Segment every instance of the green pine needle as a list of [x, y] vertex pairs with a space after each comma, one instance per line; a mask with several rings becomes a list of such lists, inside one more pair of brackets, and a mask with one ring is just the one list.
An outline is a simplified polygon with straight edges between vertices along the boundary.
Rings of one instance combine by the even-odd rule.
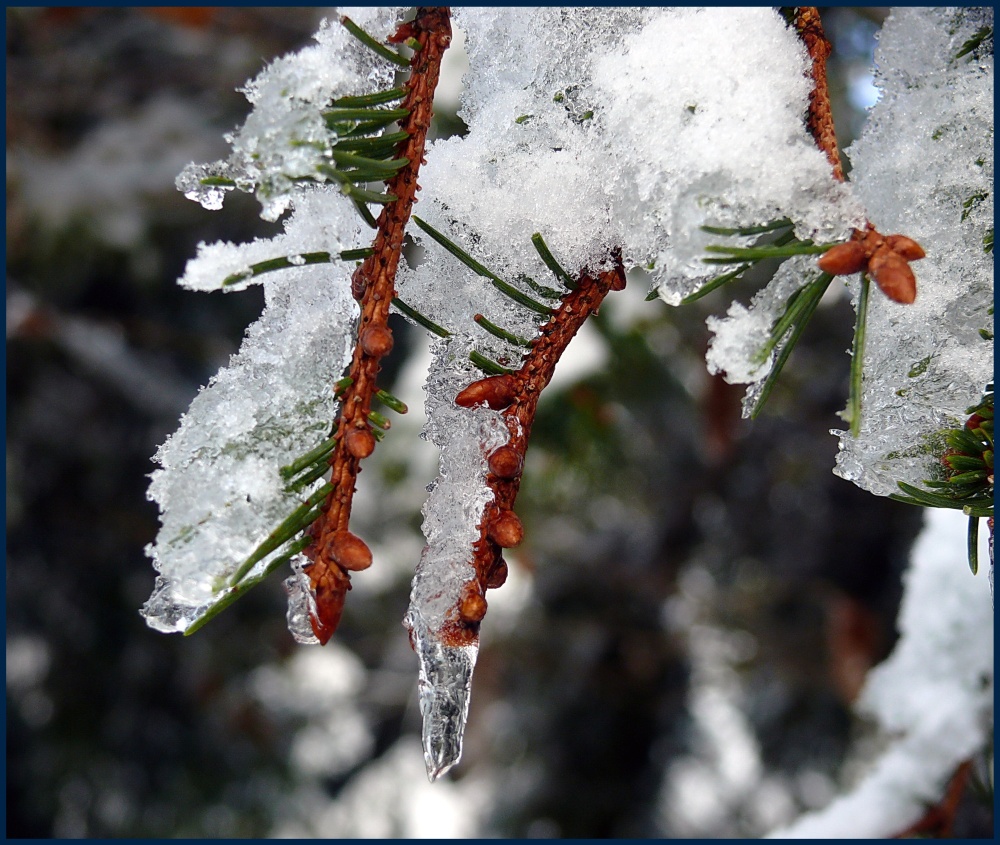
[[978, 537], [979, 517], [969, 517], [967, 545], [969, 563], [971, 571], [974, 576], [978, 573]]
[[395, 88], [365, 95], [349, 96], [340, 97], [331, 103], [331, 108], [345, 108], [364, 107], [382, 104], [403, 99], [407, 93], [405, 88]]
[[338, 259], [348, 261], [362, 259], [372, 254], [373, 250], [369, 248], [351, 250], [345, 250], [338, 255], [325, 252], [302, 253], [294, 257], [284, 256], [268, 260], [251, 265], [248, 270], [228, 276], [222, 283], [223, 288], [249, 279], [267, 272], [299, 266], [330, 263]]
[[352, 195], [351, 200], [362, 219], [370, 228], [375, 229], [377, 228], [377, 222], [365, 203], [360, 199]]
[[404, 141], [409, 137], [409, 133], [401, 131], [369, 137], [361, 137], [339, 138], [333, 148], [334, 150], [347, 151], [355, 151], [363, 154], [367, 157], [376, 159], [383, 158], [392, 154], [398, 144]]
[[399, 66], [408, 69], [410, 65], [410, 61], [388, 47], [378, 42], [369, 34], [344, 15], [341, 19], [341, 23], [347, 30], [367, 47], [382, 57]]
[[479, 275], [490, 280], [495, 287], [510, 298], [529, 309], [546, 316], [552, 314], [552, 309], [545, 305], [534, 300], [501, 279], [472, 257], [460, 247], [420, 218], [413, 214], [412, 220], [435, 241], [463, 263]]
[[[824, 273], [800, 291], [789, 311], [796, 310], [792, 331], [772, 365], [750, 414], [752, 419], [757, 417], [769, 396], [788, 358], [793, 350], [833, 277]], [[766, 347], [765, 359], [787, 330], [787, 326], [779, 333], [777, 329], [772, 330], [772, 337]]]
[[848, 413], [850, 432], [853, 437], [858, 437], [860, 432], [862, 397], [863, 369], [866, 332], [866, 320], [870, 286], [870, 281], [866, 273], [862, 273], [851, 362]]
[[332, 490], [333, 486], [328, 482], [319, 488], [302, 504], [297, 508], [276, 528], [267, 537], [236, 570], [229, 580], [229, 587], [235, 587], [255, 565], [269, 554], [291, 539], [315, 520], [314, 511]]
[[304, 454], [288, 465], [281, 467], [279, 473], [283, 479], [288, 480], [294, 477], [307, 468], [330, 454], [336, 445], [337, 441], [335, 437], [330, 437], [313, 449]]
[[477, 351], [474, 350], [469, 353], [469, 360], [479, 369], [487, 375], [495, 375], [512, 374], [514, 370], [507, 368], [488, 358]]
[[704, 225], [699, 228], [706, 233], [727, 236], [750, 236], [774, 231], [780, 229], [788, 228], [792, 227], [792, 223], [787, 217], [764, 225], [735, 228], [727, 228]]
[[391, 428], [391, 421], [379, 412], [373, 410], [368, 412], [368, 421], [378, 429], [385, 431]]
[[406, 404], [393, 395], [382, 389], [378, 389], [375, 393], [376, 398], [384, 405], [388, 408], [399, 414], [403, 415], [408, 412], [408, 408]]
[[542, 260], [559, 281], [569, 290], [574, 290], [578, 287], [576, 282], [554, 257], [547, 246], [541, 234], [537, 232], [532, 235], [531, 239], [532, 243]]
[[703, 263], [714, 264], [740, 263], [749, 261], [754, 262], [771, 258], [787, 258], [802, 255], [815, 255], [825, 253], [836, 244], [814, 244], [810, 241], [801, 241], [783, 245], [769, 244], [747, 247], [742, 247], [715, 245], [709, 245], [705, 247], [706, 251], [721, 256], [716, 258], [702, 258]]
[[513, 345], [528, 348], [532, 347], [532, 342], [507, 331], [490, 321], [481, 314], [476, 314], [473, 319], [479, 326], [489, 333], [500, 339], [504, 340]]
[[399, 311], [407, 317], [430, 332], [442, 338], [448, 337], [451, 333], [420, 313], [397, 297], [392, 299], [392, 305]]
[[734, 270], [715, 277], [708, 282], [696, 291], [681, 299], [681, 304], [689, 304], [698, 300], [730, 281], [738, 280], [745, 272], [754, 265], [746, 262]]

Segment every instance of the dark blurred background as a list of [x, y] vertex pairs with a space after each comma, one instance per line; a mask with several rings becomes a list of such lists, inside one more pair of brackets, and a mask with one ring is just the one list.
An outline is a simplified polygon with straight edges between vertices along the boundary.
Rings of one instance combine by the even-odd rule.
[[[642, 278], [602, 310], [585, 341], [603, 363], [554, 385], [543, 399], [519, 505], [528, 539], [512, 560], [512, 582], [490, 597], [463, 761], [444, 782], [430, 786], [421, 771], [415, 659], [400, 625], [421, 540], [419, 506], [434, 465], [422, 477], [405, 458], [420, 421], [393, 431], [360, 485], [370, 485], [361, 533], [406, 559], [352, 592], [336, 641], [324, 649], [296, 646], [287, 632], [280, 577], [257, 589], [191, 639], [152, 632], [138, 615], [155, 577], [142, 548], [156, 536], [158, 512], [145, 498], [152, 457], [199, 388], [226, 362], [263, 305], [259, 288], [228, 295], [185, 292], [174, 283], [199, 243], [273, 235], [250, 197], [230, 196], [222, 212], [207, 212], [174, 190], [173, 178], [189, 161], [208, 162], [227, 154], [223, 135], [243, 121], [248, 105], [237, 89], [273, 58], [305, 45], [327, 10], [310, 8], [7, 8], [7, 835], [11, 837], [521, 836], [543, 837], [754, 836], [830, 799], [856, 762], [867, 731], [849, 712], [865, 671], [891, 649], [901, 570], [922, 517], [917, 510], [873, 497], [832, 475], [840, 411], [845, 404], [853, 312], [844, 296], [821, 307], [764, 414], [752, 424], [739, 418], [741, 392], [704, 371], [705, 315], [725, 309], [720, 293], [679, 311], [643, 301]], [[829, 9], [823, 18], [837, 51], [830, 72], [842, 145], [861, 129], [874, 37], [885, 10]], [[400, 321], [392, 374], [423, 355], [424, 338]], [[454, 95], [440, 102], [440, 136], [462, 131]], [[968, 836], [991, 821], [972, 806], [960, 819]]]

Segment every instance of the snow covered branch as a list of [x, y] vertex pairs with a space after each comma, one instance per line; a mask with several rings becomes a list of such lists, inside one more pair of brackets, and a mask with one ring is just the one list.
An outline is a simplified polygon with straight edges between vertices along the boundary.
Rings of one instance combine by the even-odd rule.
[[[749, 386], [743, 410], [757, 414], [812, 315], [843, 275], [859, 311], [837, 473], [880, 496], [935, 478], [944, 456], [944, 431], [964, 426], [963, 410], [980, 400], [992, 373], [992, 42], [976, 35], [992, 24], [991, 10], [895, 10], [883, 30], [877, 57], [882, 95], [860, 140], [849, 148], [851, 183], [844, 179], [825, 83], [826, 40], [815, 9], [800, 7], [790, 27], [777, 10], [760, 8], [456, 8], [454, 21], [466, 33], [470, 65], [460, 114], [469, 127], [465, 136], [426, 142], [440, 63], [450, 38], [450, 11], [421, 7], [407, 23], [401, 10], [356, 10], [351, 21], [323, 25], [312, 47], [274, 63], [245, 89], [254, 106], [226, 161], [188, 167], [177, 182], [185, 194], [215, 209], [232, 189], [256, 193], [267, 220], [289, 213], [280, 236], [247, 244], [201, 245], [180, 283], [201, 291], [263, 283], [267, 308], [230, 364], [202, 391], [158, 455], [149, 495], [161, 505], [163, 528], [149, 551], [160, 577], [142, 613], [159, 630], [191, 632], [279, 566], [291, 562], [289, 626], [301, 642], [327, 642], [337, 624], [352, 573], [372, 565], [372, 551], [348, 526], [359, 467], [388, 426], [371, 403], [399, 408], [378, 386], [379, 361], [391, 351], [390, 306], [435, 335], [426, 389], [427, 437], [441, 448], [440, 473], [423, 510], [426, 546], [416, 570], [406, 622], [419, 658], [426, 767], [435, 778], [458, 761], [486, 592], [504, 582], [503, 549], [519, 544], [524, 530], [513, 509], [539, 397], [568, 343], [609, 291], [624, 288], [627, 273], [647, 278], [651, 298], [679, 306], [720, 288], [747, 284], [751, 269], [779, 265], [747, 305], [733, 301], [726, 316], [709, 318], [708, 370]], [[992, 421], [988, 440], [976, 443], [992, 489]], [[420, 261], [400, 260], [406, 236], [425, 249]], [[419, 174], [424, 205], [410, 224]], [[909, 262], [922, 259], [919, 297]], [[394, 75], [404, 65], [410, 70], [404, 87], [395, 87]], [[886, 295], [868, 299], [869, 274]], [[392, 46], [402, 43], [414, 52], [410, 60]]]

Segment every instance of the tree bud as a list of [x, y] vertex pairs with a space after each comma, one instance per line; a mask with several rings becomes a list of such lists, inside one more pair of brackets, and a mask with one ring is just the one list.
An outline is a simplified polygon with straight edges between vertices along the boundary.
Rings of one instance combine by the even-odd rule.
[[488, 536], [503, 548], [510, 548], [519, 545], [523, 538], [523, 526], [521, 521], [513, 511], [506, 510], [500, 512], [490, 525], [488, 531]]
[[386, 326], [372, 325], [363, 330], [360, 337], [361, 346], [366, 355], [376, 358], [380, 358], [388, 354], [393, 347], [393, 339], [391, 331]]
[[485, 403], [493, 410], [502, 410], [511, 404], [516, 394], [517, 386], [515, 378], [510, 373], [481, 379], [472, 383], [460, 392], [455, 399], [455, 403], [461, 407], [471, 407], [478, 404]]
[[345, 435], [345, 448], [352, 456], [359, 459], [363, 459], [371, 455], [374, 450], [376, 443], [374, 436], [368, 429], [364, 428], [359, 429], [355, 428], [348, 431]]
[[312, 584], [315, 600], [314, 610], [310, 614], [310, 624], [314, 633], [321, 645], [325, 645], [332, 636], [339, 624], [347, 592], [350, 588], [349, 576], [336, 568], [314, 564], [307, 570]]
[[919, 260], [925, 257], [925, 253], [920, 244], [908, 237], [897, 234], [886, 237], [885, 242], [891, 249], [907, 261]]
[[504, 585], [508, 575], [508, 567], [505, 561], [501, 558], [497, 563], [490, 573], [486, 585], [488, 589], [496, 589]]
[[503, 479], [512, 479], [520, 475], [523, 465], [523, 458], [521, 452], [508, 445], [500, 447], [489, 456], [488, 463], [489, 469], [497, 477]]
[[880, 288], [889, 299], [902, 304], [911, 304], [916, 298], [916, 281], [913, 273], [905, 259], [888, 247], [882, 247], [874, 254], [869, 262], [869, 272]]
[[359, 571], [367, 569], [372, 563], [372, 553], [363, 540], [346, 530], [335, 531], [327, 542], [326, 548], [328, 556], [342, 568], [349, 571]]
[[480, 622], [484, 617], [487, 610], [487, 603], [476, 582], [468, 582], [463, 589], [458, 608], [460, 617], [467, 622]]
[[833, 247], [822, 255], [817, 262], [820, 269], [832, 275], [848, 275], [859, 272], [863, 269], [866, 261], [865, 249], [859, 241], [852, 240]]

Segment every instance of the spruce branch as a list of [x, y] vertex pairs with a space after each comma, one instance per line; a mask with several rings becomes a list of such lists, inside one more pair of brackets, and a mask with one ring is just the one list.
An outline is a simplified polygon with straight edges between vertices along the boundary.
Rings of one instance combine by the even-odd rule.
[[506, 369], [470, 384], [455, 399], [457, 406], [468, 407], [482, 403], [501, 411], [510, 436], [508, 442], [494, 451], [488, 458], [489, 471], [486, 480], [494, 498], [484, 509], [479, 538], [472, 548], [476, 578], [465, 585], [451, 620], [441, 634], [446, 645], [459, 646], [474, 642], [487, 609], [485, 591], [501, 586], [507, 577], [507, 567], [502, 555], [503, 549], [519, 545], [523, 536], [523, 528], [513, 509], [519, 489], [524, 457], [541, 394], [551, 379], [556, 365], [569, 343], [589, 316], [596, 313], [605, 296], [611, 291], [624, 289], [626, 278], [620, 254], [615, 253], [611, 269], [595, 273], [584, 270], [573, 280], [574, 286], [540, 330], [517, 370]]
[[350, 383], [343, 387], [333, 449], [329, 457], [332, 487], [308, 532], [313, 541], [303, 551], [310, 561], [305, 568], [315, 595], [315, 613], [311, 614], [312, 629], [320, 643], [328, 642], [339, 622], [346, 593], [350, 588], [350, 572], [368, 568], [372, 556], [365, 543], [347, 530], [360, 462], [371, 454], [381, 430], [389, 427], [389, 422], [370, 407], [379, 390], [376, 382], [380, 360], [392, 349], [392, 333], [387, 324], [390, 306], [395, 297], [395, 276], [402, 250], [404, 235], [418, 188], [417, 179], [431, 122], [433, 95], [439, 78], [441, 59], [451, 40], [449, 12], [446, 8], [418, 8], [414, 21], [401, 24], [389, 41], [396, 44], [414, 37], [420, 46], [411, 60], [396, 61], [399, 54], [373, 41], [346, 17], [342, 21], [349, 31], [381, 55], [410, 69], [401, 106], [391, 112], [406, 137], [399, 142], [393, 164], [385, 170], [395, 172], [387, 182], [386, 194], [394, 199], [385, 203], [376, 223], [377, 231], [370, 253], [354, 273], [351, 290], [361, 307], [357, 342], [349, 371]]

